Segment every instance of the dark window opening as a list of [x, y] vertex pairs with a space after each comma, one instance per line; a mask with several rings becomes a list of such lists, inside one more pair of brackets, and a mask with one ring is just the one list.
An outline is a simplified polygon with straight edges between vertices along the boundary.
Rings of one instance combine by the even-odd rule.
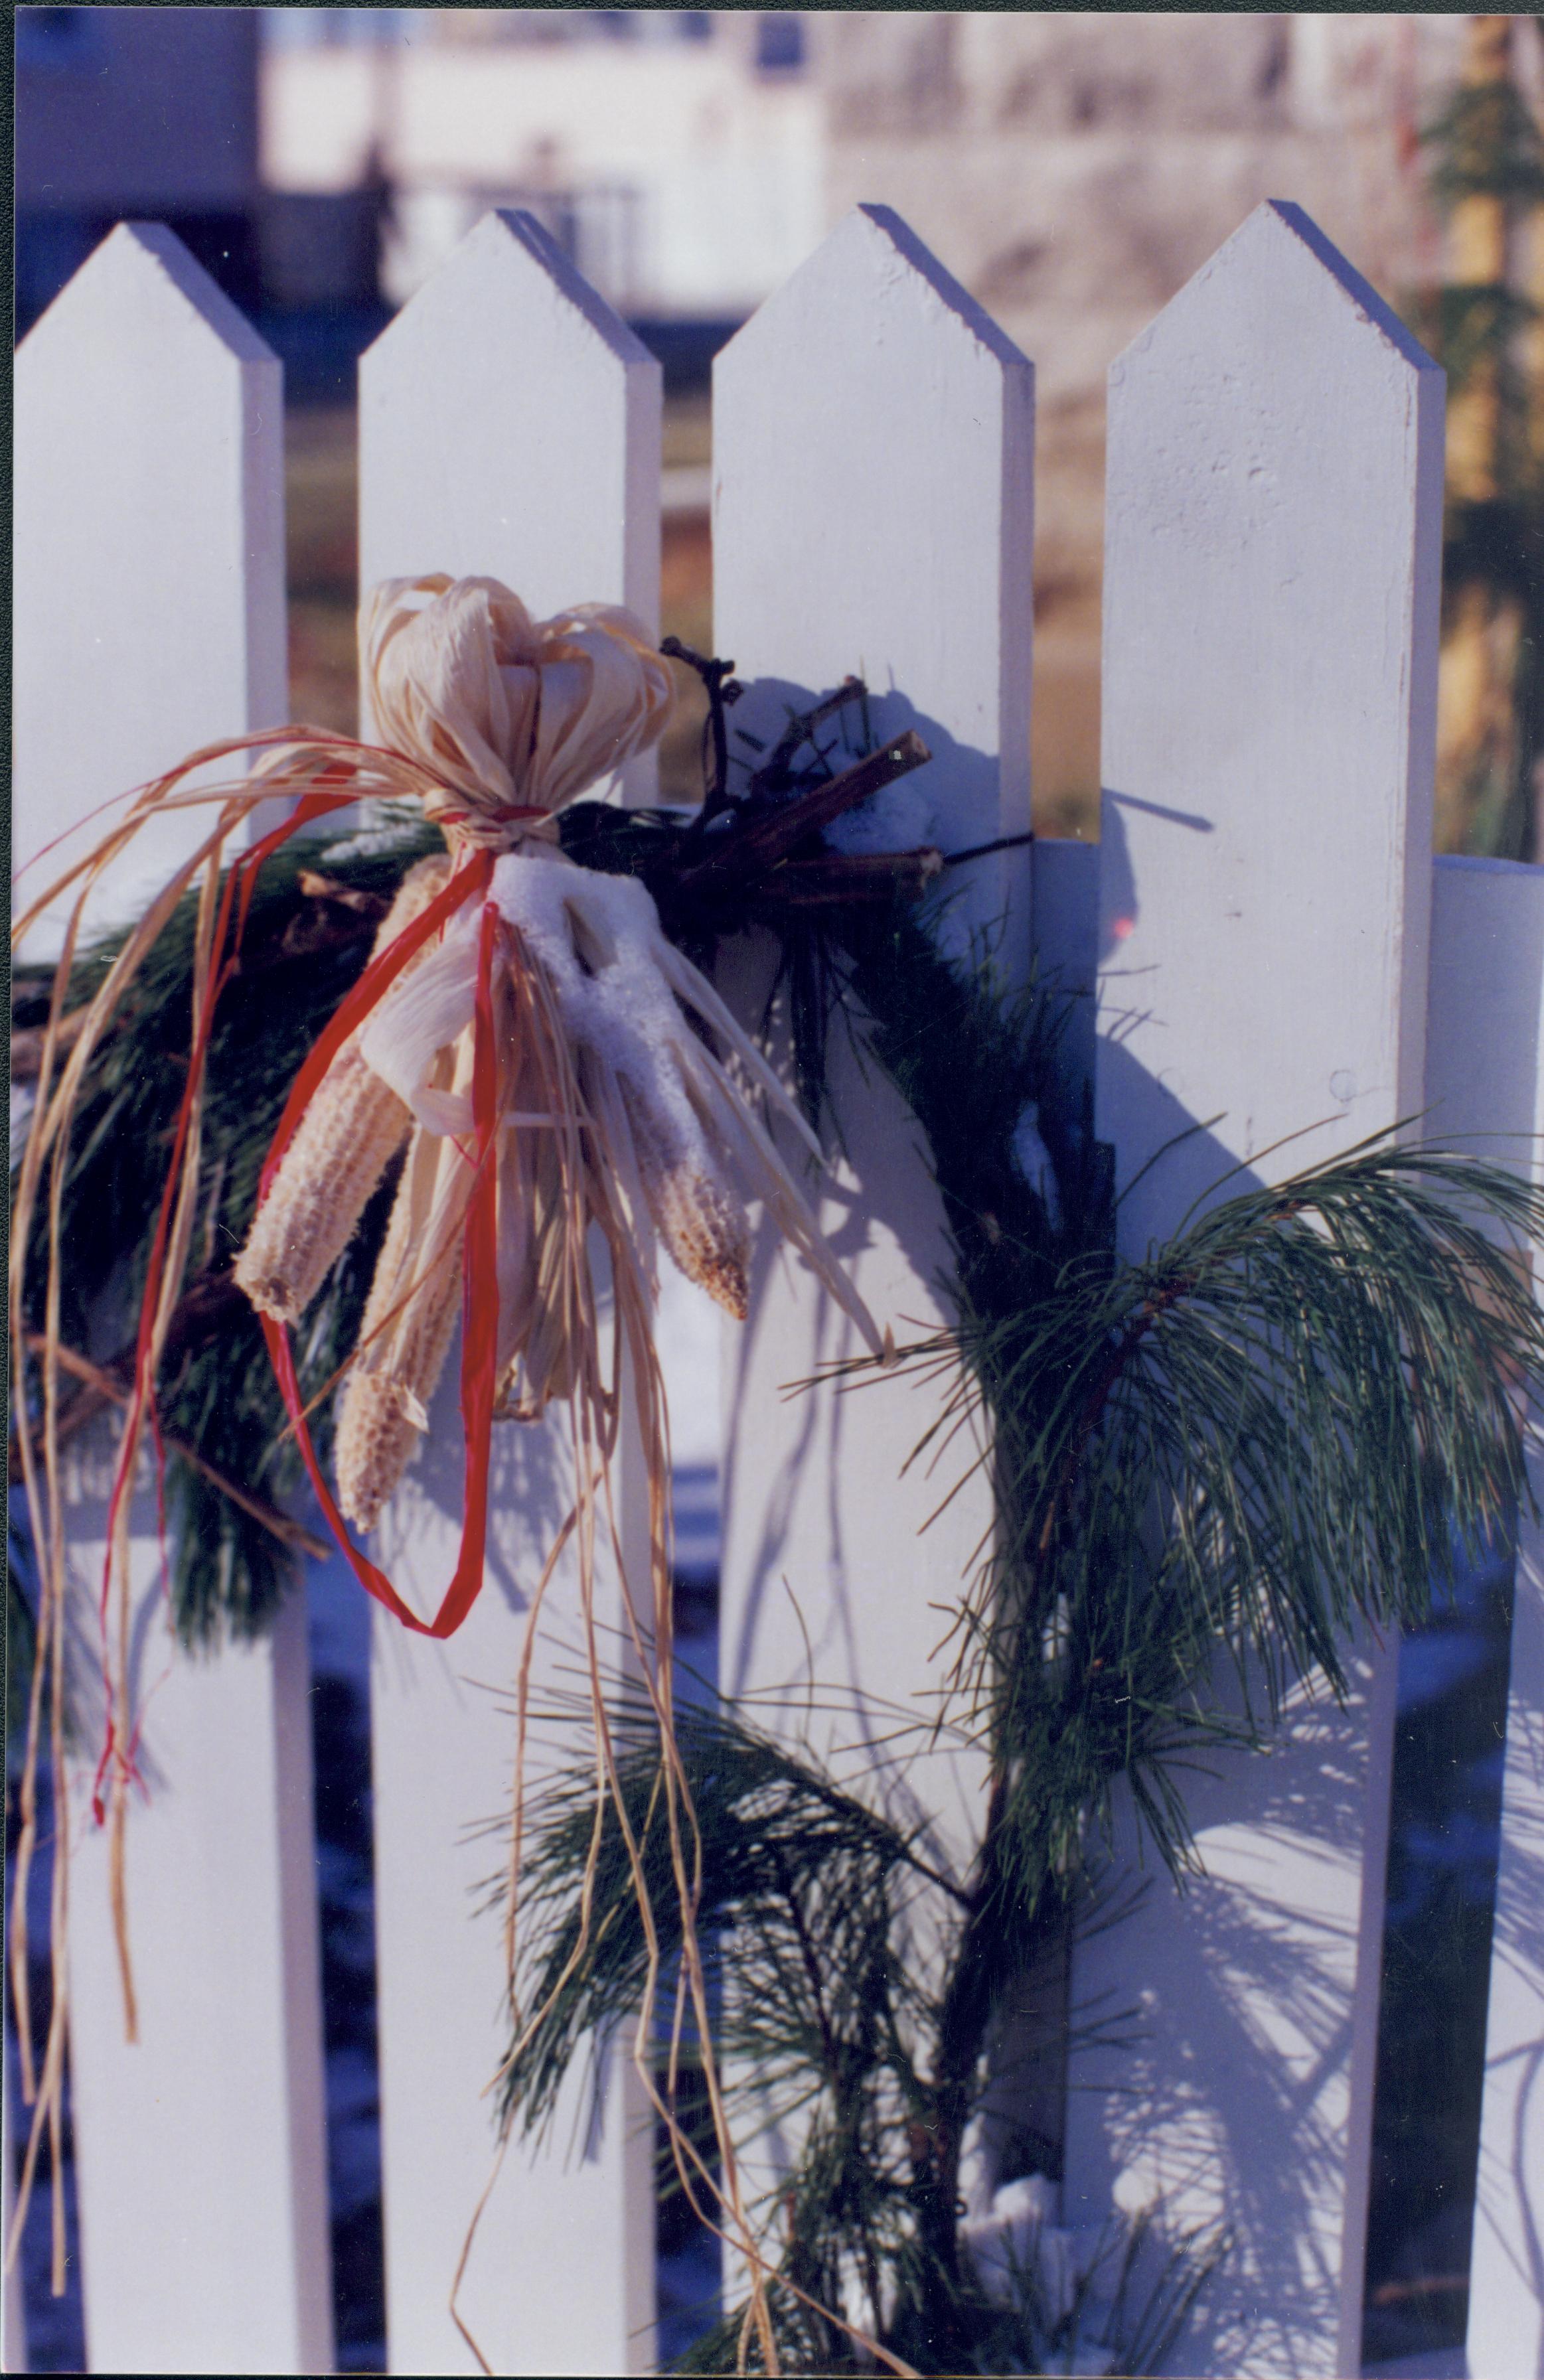
[[801, 16], [793, 12], [766, 12], [759, 15], [756, 31], [756, 63], [759, 70], [766, 72], [784, 72], [799, 69], [805, 63], [805, 29]]

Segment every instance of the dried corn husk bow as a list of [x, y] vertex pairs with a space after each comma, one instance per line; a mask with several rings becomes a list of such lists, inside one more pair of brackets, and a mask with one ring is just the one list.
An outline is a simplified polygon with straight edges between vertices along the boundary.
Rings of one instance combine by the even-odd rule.
[[544, 622], [533, 622], [521, 601], [494, 579], [434, 577], [384, 581], [367, 598], [361, 613], [361, 640], [374, 717], [386, 744], [422, 765], [435, 783], [424, 808], [462, 839], [502, 848], [531, 812], [554, 812], [659, 738], [673, 699], [669, 671], [637, 616], [619, 607], [583, 605]]
[[[291, 726], [208, 747], [135, 795], [93, 849], [22, 911], [13, 941], [73, 890], [14, 1211], [11, 1284], [16, 1392], [22, 1410], [38, 1391], [26, 1366], [20, 1269], [47, 1168], [57, 1183], [86, 1067], [139, 967], [184, 892], [198, 884], [191, 1060], [141, 1309], [135, 1372], [111, 1500], [101, 1611], [109, 1717], [95, 1799], [112, 1809], [110, 1864], [128, 2033], [136, 2029], [124, 1899], [124, 1819], [136, 1723], [128, 1700], [128, 1497], [196, 1218], [203, 1072], [214, 1004], [234, 972], [252, 874], [272, 849], [316, 820], [371, 796], [415, 799], [444, 832], [447, 854], [411, 871], [382, 929], [371, 963], [300, 1072], [271, 1151], [237, 1278], [260, 1313], [288, 1410], [323, 1509], [362, 1584], [412, 1630], [444, 1637], [460, 1624], [481, 1585], [492, 1423], [567, 1401], [577, 1505], [558, 1541], [577, 1542], [587, 1625], [597, 1516], [627, 1385], [650, 1478], [652, 1612], [645, 1620], [624, 1579], [629, 1629], [670, 1746], [668, 1443], [650, 1323], [656, 1243], [734, 1314], [745, 1313], [748, 1201], [759, 1200], [878, 1353], [881, 1342], [747, 1094], [809, 1141], [797, 1111], [705, 980], [665, 939], [643, 886], [576, 868], [558, 850], [552, 814], [658, 740], [671, 705], [670, 674], [636, 616], [614, 607], [581, 606], [541, 622], [495, 579], [430, 577], [384, 582], [360, 613], [365, 674], [380, 744]], [[420, 1434], [460, 1311], [467, 1485], [461, 1557], [437, 1613], [421, 1617], [349, 1538], [343, 1516], [371, 1527]], [[335, 1432], [340, 1513], [311, 1451], [287, 1336], [343, 1250], [384, 1169], [405, 1148], [401, 1180]], [[214, 824], [134, 928], [67, 1043], [60, 1031], [86, 899], [150, 817], [198, 805], [214, 809]], [[52, 1325], [40, 1359], [44, 1421], [42, 1476], [29, 1430], [19, 1436], [43, 1585], [17, 1884], [20, 1910], [35, 1838], [33, 1789], [45, 1670], [59, 1719], [65, 1622], [63, 1500], [50, 1416], [58, 1402], [58, 1347]], [[24, 2183], [58, 2110], [67, 1983], [56, 1940], [55, 1999]], [[227, 844], [276, 795], [295, 798], [288, 820], [223, 868]], [[27, 2013], [25, 1927], [11, 1941], [26, 2090], [38, 2088]], [[614, 1328], [606, 1334], [590, 1251], [598, 1234], [609, 1259]], [[687, 1955], [702, 2036], [710, 2022], [693, 1937]], [[251, 774], [211, 783], [212, 767], [256, 753]], [[49, 1313], [58, 1313], [57, 1216], [51, 1220]], [[734, 2196], [732, 2146], [723, 2137], [723, 2189]], [[511, 1873], [520, 1862], [517, 1791]]]

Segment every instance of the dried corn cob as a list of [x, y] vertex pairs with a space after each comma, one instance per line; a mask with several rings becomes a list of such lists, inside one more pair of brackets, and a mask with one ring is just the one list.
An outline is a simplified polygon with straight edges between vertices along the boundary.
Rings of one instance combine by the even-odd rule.
[[[359, 1528], [371, 1529], [405, 1471], [419, 1434], [428, 1427], [428, 1407], [447, 1354], [460, 1303], [462, 1232], [473, 1173], [454, 1140], [415, 1129], [361, 1326], [359, 1354], [346, 1380], [339, 1409], [334, 1455], [341, 1509]], [[460, 1051], [463, 1075], [469, 1073], [469, 1045]]]
[[[346, 1245], [386, 1166], [405, 1140], [412, 1118], [400, 1098], [364, 1063], [357, 1033], [345, 1044], [323, 1078], [287, 1150], [235, 1269], [235, 1279], [258, 1310], [291, 1325], [298, 1322]], [[446, 856], [423, 860], [407, 875], [375, 940], [377, 954], [402, 932], [444, 886], [452, 865]]]
[[643, 1197], [655, 1228], [679, 1271], [704, 1288], [735, 1318], [744, 1321], [748, 1311], [747, 1270], [750, 1236], [744, 1202], [736, 1193], [710, 1132], [704, 1130], [694, 1148], [683, 1134], [669, 1132], [670, 1112], [648, 1107], [626, 1079], [620, 1086], [636, 1156]]
[[[394, 1378], [356, 1369], [349, 1377], [344, 1394], [335, 1448], [340, 1508], [346, 1519], [362, 1531], [371, 1531], [406, 1472], [425, 1425], [404, 1386]], [[452, 1265], [444, 1269], [449, 1286], [434, 1318], [444, 1326], [432, 1370], [438, 1375], [449, 1347], [460, 1287], [458, 1270]]]

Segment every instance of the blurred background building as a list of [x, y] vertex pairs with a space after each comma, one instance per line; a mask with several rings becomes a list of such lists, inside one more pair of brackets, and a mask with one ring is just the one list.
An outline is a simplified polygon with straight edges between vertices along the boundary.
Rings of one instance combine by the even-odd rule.
[[380, 259], [383, 294], [400, 303], [489, 205], [526, 205], [542, 216], [590, 280], [625, 315], [676, 321], [740, 319], [793, 269], [824, 230], [822, 110], [807, 68], [804, 18], [791, 15], [448, 9], [419, 24], [416, 12], [368, 12], [362, 38], [327, 40], [333, 10], [266, 11], [275, 28], [263, 67], [261, 173], [268, 190], [298, 197], [351, 193], [383, 182], [390, 191]]
[[239, 303], [251, 307], [261, 295], [256, 231], [260, 216], [259, 92], [264, 15], [261, 10], [23, 6], [15, 13], [16, 110], [15, 115], [16, 299], [18, 333], [23, 331], [112, 225], [124, 215], [152, 216], [170, 224]]

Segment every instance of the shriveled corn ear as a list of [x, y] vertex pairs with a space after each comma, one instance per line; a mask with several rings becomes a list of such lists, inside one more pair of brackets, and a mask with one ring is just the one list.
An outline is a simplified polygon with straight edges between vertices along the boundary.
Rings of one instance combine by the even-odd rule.
[[[636, 1261], [651, 1273], [655, 1233], [681, 1270], [742, 1319], [747, 1309], [748, 1200], [756, 1197], [849, 1315], [874, 1353], [882, 1343], [765, 1128], [749, 1112], [741, 1091], [690, 1024], [692, 1011], [776, 1117], [817, 1156], [819, 1152], [788, 1095], [699, 973], [664, 938], [651, 897], [636, 880], [581, 871], [554, 854], [527, 852], [498, 860], [487, 899], [504, 923], [498, 975], [509, 1029], [501, 1048], [501, 1103], [517, 1145], [501, 1164], [501, 1361], [522, 1358], [526, 1397], [537, 1402], [565, 1391], [567, 1334], [593, 1328], [590, 1318], [553, 1311], [553, 1278], [573, 1279], [573, 1269], [547, 1265], [554, 1233], [582, 1232], [584, 1215], [621, 1201]], [[470, 1104], [436, 1087], [439, 1054], [471, 1025], [477, 928], [470, 917], [449, 929], [434, 960], [384, 999], [363, 1039], [364, 1057], [391, 1081], [428, 1133], [465, 1133]]]
[[750, 1230], [744, 1203], [730, 1183], [722, 1160], [710, 1166], [702, 1161], [702, 1146], [692, 1148], [681, 1135], [668, 1133], [626, 1081], [621, 1088], [648, 1215], [678, 1270], [706, 1290], [736, 1320], [747, 1318]]
[[[399, 1096], [365, 1062], [357, 1033], [345, 1043], [324, 1077], [295, 1135], [235, 1268], [235, 1279], [258, 1310], [292, 1326], [298, 1322], [349, 1242], [369, 1199], [407, 1135], [413, 1119]], [[451, 869], [448, 856], [420, 861], [406, 877], [374, 941], [375, 954], [385, 949], [444, 888]]]
[[[460, 1303], [462, 1238], [472, 1170], [453, 1140], [415, 1130], [361, 1325], [359, 1349], [342, 1390], [334, 1454], [341, 1509], [363, 1530], [372, 1528], [428, 1427], [428, 1411], [448, 1352]], [[440, 1072], [449, 1075], [453, 1061], [444, 1059]]]

